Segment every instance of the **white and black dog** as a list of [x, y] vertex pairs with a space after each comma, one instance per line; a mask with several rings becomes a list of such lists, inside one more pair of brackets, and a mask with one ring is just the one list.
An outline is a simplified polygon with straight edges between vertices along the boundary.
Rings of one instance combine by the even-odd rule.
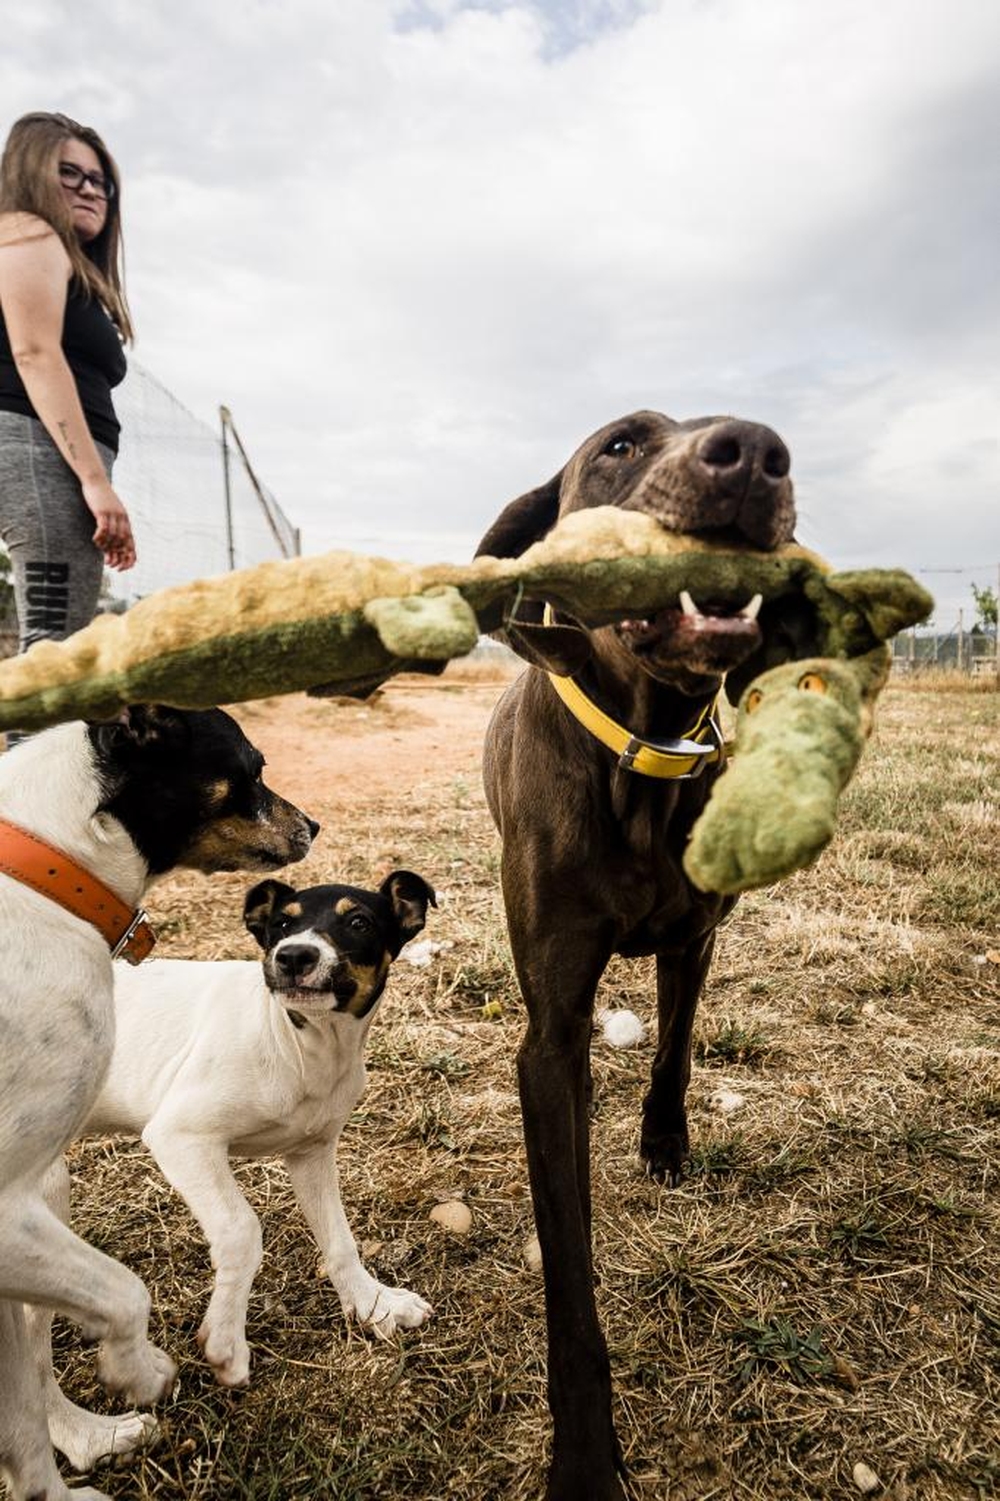
[[101, 1501], [92, 1487], [69, 1492], [55, 1467], [52, 1442], [80, 1468], [141, 1441], [148, 1418], [100, 1418], [69, 1403], [53, 1380], [47, 1337], [49, 1310], [61, 1311], [99, 1342], [98, 1373], [105, 1386], [140, 1403], [156, 1402], [172, 1388], [176, 1367], [146, 1336], [150, 1299], [138, 1277], [76, 1236], [63, 1221], [69, 1200], [62, 1150], [78, 1135], [98, 1093], [114, 1047], [113, 950], [144, 931], [144, 913], [134, 911], [151, 879], [174, 868], [271, 870], [304, 857], [319, 826], [262, 784], [263, 759], [230, 716], [218, 710], [187, 712], [150, 706], [131, 708], [113, 725], [68, 724], [45, 732], [0, 757], [0, 1285], [0, 1471], [14, 1501]]
[[243, 920], [266, 954], [261, 962], [157, 960], [115, 973], [116, 1040], [113, 1061], [84, 1128], [86, 1134], [122, 1132], [141, 1136], [170, 1184], [181, 1194], [208, 1238], [215, 1275], [214, 1290], [197, 1338], [218, 1380], [229, 1387], [247, 1383], [251, 1363], [244, 1327], [250, 1291], [263, 1254], [260, 1225], [231, 1172], [230, 1159], [281, 1156], [344, 1312], [384, 1336], [425, 1323], [432, 1308], [414, 1292], [381, 1284], [364, 1268], [342, 1207], [336, 1161], [337, 1140], [365, 1087], [364, 1044], [391, 965], [405, 943], [423, 928], [428, 904], [436, 905], [434, 891], [419, 875], [398, 869], [375, 892], [338, 884], [300, 890], [271, 879], [256, 885], [246, 897]]

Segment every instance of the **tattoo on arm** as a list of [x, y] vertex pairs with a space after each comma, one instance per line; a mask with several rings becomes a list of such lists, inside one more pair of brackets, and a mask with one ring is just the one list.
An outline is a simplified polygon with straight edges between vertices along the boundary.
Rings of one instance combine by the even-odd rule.
[[73, 444], [69, 437], [66, 421], [59, 420], [58, 427], [62, 436], [64, 446], [71, 459], [75, 460], [77, 455]]

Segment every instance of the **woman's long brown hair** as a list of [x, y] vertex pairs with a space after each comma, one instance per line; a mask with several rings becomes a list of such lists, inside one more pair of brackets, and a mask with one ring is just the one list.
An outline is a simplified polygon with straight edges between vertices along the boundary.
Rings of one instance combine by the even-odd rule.
[[[26, 212], [43, 219], [58, 235], [70, 257], [74, 279], [87, 295], [97, 296], [115, 322], [123, 338], [132, 341], [134, 333], [124, 289], [124, 255], [120, 213], [121, 191], [117, 165], [97, 132], [60, 113], [35, 112], [20, 117], [11, 128], [0, 164], [0, 212]], [[103, 173], [115, 184], [114, 194], [107, 202], [106, 222], [99, 235], [85, 244], [78, 239], [58, 176], [59, 151], [65, 141], [75, 138], [92, 148], [100, 160]]]

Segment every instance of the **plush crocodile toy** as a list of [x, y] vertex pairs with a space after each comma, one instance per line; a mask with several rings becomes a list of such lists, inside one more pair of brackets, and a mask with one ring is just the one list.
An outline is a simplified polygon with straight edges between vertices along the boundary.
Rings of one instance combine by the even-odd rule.
[[[420, 568], [347, 552], [272, 563], [158, 592], [121, 615], [103, 615], [64, 642], [39, 642], [25, 654], [0, 663], [0, 727], [39, 728], [68, 718], [111, 719], [129, 702], [159, 702], [195, 708], [296, 691], [365, 694], [400, 670], [439, 671], [450, 658], [470, 652], [481, 634], [498, 628], [522, 598], [547, 601], [591, 627], [677, 605], [681, 591], [737, 608], [752, 595], [761, 593], [760, 646], [726, 683], [733, 698], [764, 671], [802, 658], [817, 657], [839, 662], [836, 689], [858, 660], [931, 611], [933, 601], [906, 573], [889, 569], [836, 574], [821, 558], [794, 543], [767, 554], [670, 533], [644, 514], [603, 507], [569, 514], [550, 533], [516, 559], [478, 558], [466, 565], [438, 564]], [[719, 858], [726, 839], [716, 831], [693, 859], [692, 879], [750, 884], [771, 880], [815, 856], [815, 837], [764, 861], [745, 847], [732, 868]], [[826, 753], [824, 720], [816, 719], [817, 746], [802, 749], [795, 776], [804, 779], [812, 767], [827, 784], [841, 775]], [[764, 765], [756, 742], [747, 741], [747, 765]], [[859, 725], [866, 692], [860, 686], [851, 710]], [[782, 718], [770, 712], [761, 718], [761, 728]], [[765, 799], [786, 794], [772, 785]]]
[[744, 691], [738, 709], [737, 727], [726, 775], [717, 781], [708, 804], [695, 826], [684, 856], [684, 867], [692, 882], [703, 890], [733, 893], [769, 884], [814, 861], [834, 834], [839, 796], [854, 771], [871, 728], [873, 704], [889, 673], [890, 651], [884, 644], [861, 656], [845, 660], [827, 657], [792, 661], [763, 673]]

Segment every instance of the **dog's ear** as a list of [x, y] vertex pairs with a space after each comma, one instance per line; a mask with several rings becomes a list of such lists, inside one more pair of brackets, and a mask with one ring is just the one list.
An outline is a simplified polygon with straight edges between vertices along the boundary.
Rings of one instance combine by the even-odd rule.
[[295, 888], [274, 879], [267, 879], [254, 886], [245, 897], [243, 917], [245, 926], [261, 948], [266, 949], [268, 925], [276, 907], [295, 897]]
[[387, 897], [392, 905], [401, 939], [400, 947], [424, 928], [428, 905], [437, 907], [436, 895], [433, 889], [422, 877], [408, 870], [395, 870], [387, 877], [380, 887], [380, 893]]
[[[581, 669], [592, 653], [587, 631], [573, 621], [543, 625], [544, 604], [540, 601], [526, 601], [518, 604], [510, 615], [501, 615], [502, 604], [479, 614], [482, 630], [499, 632], [515, 652], [530, 664], [561, 676], [570, 676]], [[475, 556], [518, 557], [550, 531], [558, 519], [563, 470], [545, 484], [519, 497], [508, 504], [478, 545]]]
[[103, 748], [120, 751], [130, 747], [140, 750], [153, 749], [178, 750], [189, 741], [189, 729], [183, 713], [167, 706], [156, 704], [134, 704], [125, 706], [113, 721], [95, 723], [92, 728]]
[[584, 628], [571, 620], [546, 624], [543, 619], [544, 607], [540, 602], [532, 601], [518, 606], [517, 611], [504, 622], [503, 633], [510, 648], [530, 664], [559, 676], [572, 676], [584, 666], [592, 654], [591, 638]]
[[558, 516], [563, 470], [547, 483], [518, 497], [507, 505], [478, 545], [475, 556], [489, 556], [501, 558], [519, 557], [532, 544], [542, 538], [554, 525]]

